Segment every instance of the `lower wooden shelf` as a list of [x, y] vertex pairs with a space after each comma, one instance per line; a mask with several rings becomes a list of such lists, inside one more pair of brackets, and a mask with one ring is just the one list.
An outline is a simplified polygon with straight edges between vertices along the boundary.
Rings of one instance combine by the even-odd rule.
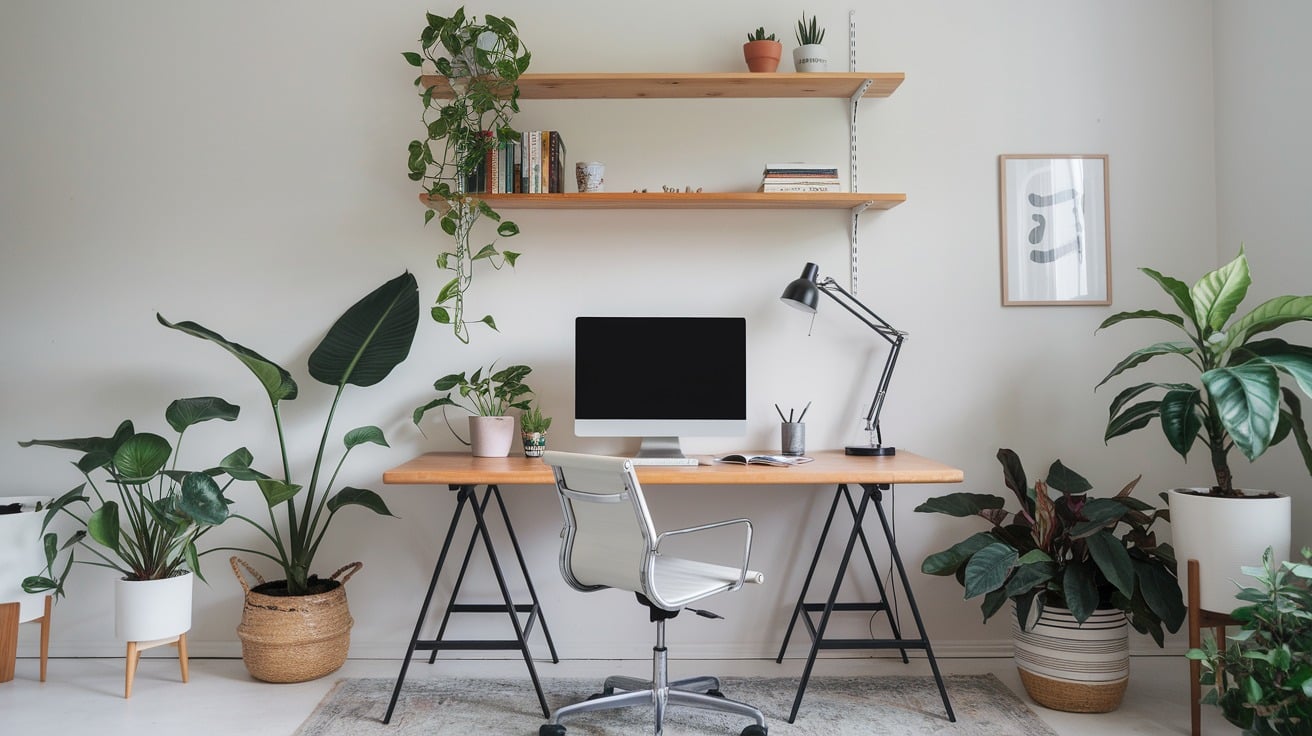
[[[498, 209], [797, 209], [888, 210], [904, 202], [907, 195], [899, 193], [851, 193], [845, 192], [799, 193], [726, 192], [720, 193], [603, 192], [597, 193], [519, 194], [471, 194]], [[425, 207], [444, 208], [442, 200], [432, 200], [424, 193], [418, 196]]]

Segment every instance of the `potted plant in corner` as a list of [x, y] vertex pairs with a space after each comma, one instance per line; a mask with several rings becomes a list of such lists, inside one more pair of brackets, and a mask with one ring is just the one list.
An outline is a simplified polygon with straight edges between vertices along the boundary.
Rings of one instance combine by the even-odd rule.
[[452, 275], [439, 292], [430, 316], [439, 323], [450, 325], [460, 342], [470, 342], [470, 325], [481, 323], [496, 330], [495, 320], [490, 314], [474, 321], [465, 318], [465, 298], [472, 284], [476, 266], [483, 262], [498, 270], [507, 265], [514, 266], [519, 253], [499, 250], [493, 241], [476, 249], [472, 244], [475, 227], [483, 217], [494, 223], [499, 237], [512, 237], [520, 231], [515, 223], [504, 219], [473, 190], [470, 180], [484, 162], [504, 145], [520, 142], [520, 134], [510, 126], [512, 114], [519, 112], [517, 79], [528, 69], [532, 56], [519, 38], [515, 22], [509, 18], [485, 15], [482, 22], [459, 8], [450, 18], [429, 14], [420, 38], [421, 51], [402, 53], [412, 66], [437, 72], [415, 78], [423, 107], [424, 137], [409, 143], [408, 166], [410, 180], [423, 183], [422, 201], [430, 208], [425, 211], [425, 225], [441, 212], [439, 223], [445, 234], [453, 239], [452, 248], [439, 254], [436, 265]]
[[[533, 370], [527, 365], [512, 365], [497, 372], [494, 365], [486, 368], [480, 367], [467, 377], [464, 372], [446, 375], [434, 383], [435, 390], [448, 393], [413, 410], [412, 420], [417, 427], [428, 410], [441, 407], [444, 422], [458, 441], [470, 447], [475, 457], [508, 457], [514, 434], [514, 417], [507, 414], [510, 409], [528, 410], [532, 391], [522, 380]], [[452, 427], [445, 409], [448, 405], [469, 411], [468, 423], [470, 439], [466, 440]], [[467, 403], [463, 404], [451, 397], [453, 390]]]
[[[42, 446], [71, 450], [81, 455], [74, 464], [86, 481], [48, 504], [43, 518], [44, 570], [23, 580], [26, 593], [63, 595], [73, 562], [108, 568], [120, 575], [114, 587], [116, 637], [127, 644], [127, 675], [125, 697], [130, 697], [136, 658], [143, 644], [177, 641], [185, 681], [187, 672], [185, 634], [191, 627], [193, 573], [202, 578], [196, 541], [229, 517], [228, 501], [216, 480], [226, 473], [221, 467], [202, 471], [179, 470], [175, 448], [180, 448], [187, 428], [209, 420], [235, 421], [241, 409], [215, 396], [174, 400], [165, 411], [166, 421], [178, 435], [174, 443], [155, 433], [137, 432], [131, 420], [122, 422], [111, 437], [90, 437], [20, 442], [21, 447]], [[45, 531], [60, 516], [72, 519], [77, 529], [61, 544], [57, 533]], [[79, 550], [89, 553], [89, 558], [76, 559]], [[65, 559], [60, 561], [60, 551], [69, 550]]]
[[1143, 383], [1122, 390], [1111, 402], [1105, 436], [1106, 441], [1158, 422], [1170, 446], [1185, 459], [1199, 437], [1209, 454], [1217, 485], [1210, 488], [1174, 489], [1169, 494], [1175, 548], [1182, 565], [1190, 559], [1199, 560], [1201, 609], [1224, 613], [1234, 608], [1234, 579], [1242, 566], [1258, 558], [1270, 546], [1280, 560], [1288, 557], [1290, 534], [1290, 497], [1236, 489], [1229, 463], [1230, 452], [1237, 447], [1251, 462], [1285, 439], [1293, 437], [1311, 474], [1312, 456], [1298, 392], [1280, 381], [1284, 375], [1306, 396], [1312, 393], [1312, 349], [1275, 338], [1255, 338], [1290, 322], [1312, 320], [1312, 296], [1281, 296], [1265, 301], [1246, 314], [1233, 319], [1252, 282], [1243, 249], [1233, 261], [1205, 275], [1192, 286], [1148, 268], [1140, 269], [1166, 291], [1177, 311], [1142, 310], [1115, 314], [1103, 321], [1099, 330], [1128, 320], [1147, 319], [1168, 323], [1184, 334], [1185, 340], [1155, 343], [1135, 351], [1118, 363], [1097, 386], [1160, 355], [1179, 355], [1189, 362], [1192, 380], [1184, 381], [1174, 372], [1169, 380]]
[[1202, 702], [1219, 706], [1229, 722], [1244, 729], [1244, 735], [1307, 734], [1312, 721], [1312, 550], [1302, 549], [1302, 562], [1276, 562], [1270, 549], [1264, 551], [1261, 567], [1244, 567], [1244, 573], [1256, 579], [1258, 585], [1242, 589], [1236, 598], [1249, 604], [1235, 609], [1231, 615], [1240, 622], [1240, 630], [1223, 643], [1207, 637], [1201, 649], [1191, 649], [1186, 656], [1201, 663], [1203, 670], [1202, 683], [1211, 687]]
[[782, 44], [778, 41], [773, 33], [767, 34], [764, 27], [759, 27], [755, 32], [747, 34], [748, 41], [743, 45], [743, 54], [750, 72], [761, 73], [772, 73], [776, 71], [782, 54]]
[[795, 37], [799, 45], [792, 52], [796, 72], [823, 72], [827, 71], [828, 58], [827, 51], [822, 44], [826, 29], [817, 26], [817, 18], [813, 15], [808, 23], [804, 12], [802, 18], [798, 23], [795, 32]]
[[954, 577], [964, 586], [966, 599], [983, 595], [981, 607], [986, 621], [1010, 600], [1014, 605], [1013, 629], [1016, 663], [1026, 690], [1037, 703], [1053, 709], [1077, 712], [1106, 712], [1118, 707], [1129, 679], [1128, 625], [1163, 646], [1164, 630], [1177, 631], [1185, 616], [1172, 547], [1158, 541], [1151, 526], [1168, 514], [1130, 496], [1140, 478], [1135, 478], [1112, 498], [1090, 497], [1091, 483], [1057, 460], [1044, 478], [1029, 486], [1020, 458], [1008, 448], [997, 452], [1005, 484], [1019, 501], [1018, 511], [1005, 511], [1005, 499], [996, 495], [962, 492], [928, 499], [914, 511], [984, 519], [991, 527], [923, 560], [922, 573]]
[[547, 432], [553, 420], [549, 417], [543, 417], [539, 405], [534, 405], [520, 415], [520, 426], [523, 449], [526, 457], [541, 457], [546, 449], [548, 437]]
[[[53, 498], [46, 496], [0, 497], [0, 607], [12, 606], [8, 615], [0, 617], [18, 623], [41, 622], [40, 681], [46, 681], [50, 624], [50, 595], [42, 592], [28, 593], [22, 588], [22, 581], [45, 564], [42, 536], [45, 511]], [[16, 626], [8, 632], [0, 626], [0, 684], [13, 679], [17, 644]]]
[[266, 523], [241, 514], [233, 516], [258, 530], [274, 551], [223, 547], [265, 558], [278, 565], [285, 578], [267, 583], [247, 565], [258, 584], [250, 588], [237, 565], [244, 562], [233, 556], [231, 564], [246, 593], [242, 621], [238, 631], [246, 667], [255, 678], [272, 682], [298, 682], [317, 678], [337, 670], [346, 660], [352, 623], [343, 584], [362, 566], [358, 561], [343, 567], [327, 579], [312, 574], [318, 549], [338, 511], [356, 505], [380, 515], [392, 515], [383, 500], [371, 490], [346, 486], [334, 491], [338, 473], [352, 449], [367, 444], [389, 446], [380, 427], [363, 425], [342, 435], [343, 452], [335, 465], [324, 465], [334, 415], [347, 385], [366, 387], [379, 383], [408, 356], [418, 324], [418, 291], [415, 277], [407, 272], [384, 283], [346, 310], [329, 329], [307, 360], [310, 377], [335, 388], [307, 483], [293, 478], [293, 464], [284, 432], [281, 403], [297, 398], [298, 386], [288, 371], [256, 352], [194, 322], [171, 322], [157, 315], [162, 325], [215, 344], [232, 355], [256, 376], [270, 402], [280, 453], [277, 475], [256, 471], [252, 454], [246, 447], [224, 459], [219, 468], [240, 480], [256, 483], [269, 518]]

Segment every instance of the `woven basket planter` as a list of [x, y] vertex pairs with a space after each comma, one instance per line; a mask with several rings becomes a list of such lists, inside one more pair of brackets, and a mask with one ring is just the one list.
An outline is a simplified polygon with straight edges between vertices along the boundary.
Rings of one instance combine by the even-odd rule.
[[1128, 643], [1128, 624], [1123, 612], [1115, 609], [1098, 609], [1080, 626], [1068, 609], [1046, 605], [1041, 616], [1029, 630], [1022, 631], [1013, 615], [1012, 620], [1016, 664], [1027, 693], [1037, 703], [1045, 707], [1066, 712], [1093, 713], [1109, 712], [1119, 707], [1128, 684], [1129, 668]]
[[[258, 592], [258, 587], [266, 582], [243, 560], [232, 556], [231, 565], [245, 593], [242, 619], [237, 631], [242, 644], [242, 654], [245, 665], [252, 676], [263, 681], [281, 683], [301, 682], [320, 678], [340, 668], [347, 658], [353, 621], [349, 611], [344, 585], [363, 565], [358, 561], [338, 569], [329, 579], [339, 584], [327, 592], [302, 596], [275, 596]], [[238, 566], [241, 565], [257, 582], [256, 586], [250, 586]]]

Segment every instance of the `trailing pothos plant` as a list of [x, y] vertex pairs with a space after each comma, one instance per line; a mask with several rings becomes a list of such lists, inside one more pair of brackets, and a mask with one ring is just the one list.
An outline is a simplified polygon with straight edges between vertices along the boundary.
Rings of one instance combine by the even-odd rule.
[[991, 527], [923, 560], [921, 570], [929, 575], [954, 576], [965, 588], [965, 598], [984, 596], [981, 607], [986, 621], [1010, 599], [1015, 605], [1018, 623], [1024, 630], [1048, 605], [1066, 607], [1081, 624], [1099, 607], [1123, 610], [1132, 626], [1163, 646], [1164, 630], [1177, 631], [1186, 614], [1176, 573], [1175, 555], [1169, 544], [1159, 543], [1152, 527], [1158, 519], [1169, 520], [1169, 513], [1130, 496], [1140, 478], [1135, 478], [1113, 497], [1090, 497], [1091, 483], [1057, 460], [1050, 467], [1046, 477], [1030, 486], [1017, 453], [1001, 448], [996, 455], [1003, 468], [1003, 480], [1020, 504], [1015, 512], [1004, 510], [1005, 499], [996, 495], [962, 492], [929, 499], [914, 510], [963, 517], [980, 516]]
[[439, 323], [452, 326], [456, 338], [468, 344], [471, 324], [483, 323], [495, 330], [496, 322], [490, 314], [475, 320], [465, 319], [465, 301], [477, 265], [483, 261], [498, 270], [507, 265], [513, 267], [519, 253], [498, 249], [494, 241], [476, 248], [472, 243], [475, 227], [483, 217], [495, 223], [498, 237], [511, 237], [519, 233], [518, 225], [503, 218], [472, 190], [471, 179], [488, 157], [506, 144], [519, 141], [520, 135], [511, 125], [512, 115], [520, 110], [518, 80], [528, 67], [532, 56], [519, 37], [514, 20], [486, 14], [480, 23], [476, 16], [466, 16], [463, 6], [448, 18], [429, 13], [420, 38], [421, 51], [402, 53], [412, 66], [437, 72], [415, 78], [423, 107], [424, 137], [410, 142], [408, 157], [409, 178], [424, 185], [425, 225], [440, 213], [439, 224], [454, 246], [438, 255], [437, 266], [453, 275], [440, 290], [430, 316]]
[[347, 486], [333, 493], [338, 474], [351, 450], [366, 443], [389, 447], [381, 428], [370, 425], [350, 430], [342, 437], [343, 451], [335, 466], [324, 466], [333, 418], [347, 384], [364, 387], [379, 383], [408, 356], [418, 324], [418, 291], [415, 277], [407, 272], [384, 283], [346, 310], [329, 329], [308, 359], [308, 373], [316, 380], [337, 389], [327, 413], [308, 483], [295, 482], [284, 430], [280, 404], [298, 397], [298, 386], [288, 371], [260, 354], [192, 321], [174, 323], [156, 315], [162, 325], [213, 343], [228, 352], [249, 369], [262, 386], [270, 403], [279, 444], [281, 478], [254, 469], [252, 453], [244, 447], [221, 462], [220, 469], [238, 480], [256, 482], [268, 511], [267, 525], [243, 515], [233, 515], [261, 532], [271, 544], [274, 552], [230, 547], [221, 548], [262, 556], [278, 564], [285, 575], [285, 589], [265, 590], [271, 594], [304, 595], [316, 592], [321, 583], [310, 574], [314, 558], [335, 514], [346, 506], [361, 506], [383, 516], [392, 514], [375, 491]]
[[[1236, 446], [1251, 462], [1288, 437], [1293, 437], [1311, 474], [1312, 450], [1302, 415], [1299, 394], [1282, 383], [1282, 375], [1290, 377], [1304, 396], [1312, 395], [1312, 348], [1275, 338], [1253, 339], [1258, 335], [1291, 322], [1312, 320], [1312, 296], [1279, 296], [1265, 301], [1246, 314], [1232, 320], [1252, 283], [1247, 260], [1242, 249], [1235, 260], [1203, 276], [1193, 287], [1149, 268], [1140, 268], [1170, 296], [1179, 313], [1145, 310], [1118, 313], [1105, 319], [1098, 330], [1135, 318], [1167, 322], [1185, 334], [1185, 340], [1156, 343], [1135, 351], [1118, 363], [1097, 386], [1160, 355], [1180, 355], [1192, 365], [1195, 378], [1188, 382], [1146, 382], [1122, 390], [1111, 402], [1105, 440], [1140, 429], [1157, 419], [1171, 447], [1185, 459], [1199, 437], [1207, 446], [1216, 480], [1210, 495], [1238, 496], [1228, 458]], [[1156, 398], [1140, 398], [1160, 391]]]
[[1257, 586], [1243, 588], [1235, 597], [1247, 604], [1231, 612], [1241, 628], [1223, 643], [1207, 636], [1203, 647], [1189, 650], [1187, 656], [1202, 663], [1201, 684], [1211, 686], [1201, 702], [1219, 706], [1226, 720], [1244, 729], [1246, 736], [1292, 736], [1312, 733], [1312, 550], [1302, 549], [1302, 561], [1275, 562], [1270, 547], [1264, 553], [1261, 567], [1241, 567], [1241, 573], [1256, 578]]
[[[19, 442], [22, 447], [47, 446], [81, 453], [74, 465], [86, 480], [47, 505], [43, 527], [46, 570], [23, 579], [23, 589], [29, 593], [52, 592], [57, 598], [65, 594], [65, 584], [74, 562], [116, 570], [123, 579], [137, 581], [166, 579], [190, 570], [203, 579], [196, 542], [208, 531], [229, 518], [229, 501], [223, 493], [234, 478], [229, 477], [221, 489], [217, 480], [228, 474], [222, 467], [188, 471], [178, 467], [178, 455], [185, 432], [194, 425], [214, 419], [234, 421], [240, 408], [214, 396], [177, 399], [166, 408], [165, 420], [178, 435], [174, 443], [155, 433], [137, 432], [131, 420], [122, 421], [111, 436]], [[57, 532], [45, 531], [59, 517], [74, 519], [76, 530], [61, 544]], [[78, 550], [90, 555], [77, 560]], [[60, 552], [68, 551], [61, 565]]]

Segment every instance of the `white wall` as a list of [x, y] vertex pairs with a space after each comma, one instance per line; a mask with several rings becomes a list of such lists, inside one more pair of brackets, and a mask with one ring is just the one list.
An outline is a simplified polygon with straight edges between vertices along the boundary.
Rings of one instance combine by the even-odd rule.
[[[15, 440], [108, 433], [124, 416], [159, 430], [162, 408], [175, 397], [217, 393], [245, 408], [236, 425], [196, 428], [185, 455], [201, 466], [244, 444], [266, 465], [275, 457], [267, 405], [245, 369], [215, 348], [158, 326], [153, 315], [196, 320], [281, 362], [301, 379], [302, 398], [284, 407], [301, 458], [315, 440], [329, 394], [305, 375], [303, 362], [325, 328], [351, 301], [405, 268], [417, 273], [426, 307], [443, 281], [433, 264], [441, 233], [425, 228], [404, 161], [420, 112], [401, 51], [414, 49], [425, 10], [451, 12], [454, 3], [26, 3], [0, 9], [0, 87], [8, 92], [0, 122], [3, 339], [0, 463], [8, 469], [4, 493], [61, 492], [79, 480], [58, 450], [17, 448]], [[965, 469], [965, 485], [896, 489], [899, 545], [910, 567], [978, 526], [911, 511], [928, 494], [1001, 489], [995, 451], [1010, 446], [1038, 473], [1058, 456], [1109, 494], [1141, 472], [1143, 493], [1206, 480], [1206, 462], [1179, 463], [1162, 441], [1147, 434], [1103, 446], [1108, 392], [1092, 388], [1117, 359], [1149, 338], [1131, 326], [1094, 336], [1106, 315], [1159, 298], [1138, 265], [1194, 276], [1216, 260], [1211, 4], [1192, 1], [861, 3], [858, 68], [907, 73], [894, 97], [861, 104], [861, 189], [907, 192], [905, 205], [861, 220], [862, 299], [910, 335], [884, 414], [885, 441]], [[811, 449], [853, 441], [884, 347], [835, 309], [814, 321], [778, 305], [775, 295], [808, 259], [841, 276], [846, 258], [846, 216], [832, 212], [517, 212], [523, 257], [516, 272], [480, 273], [471, 310], [495, 313], [501, 333], [478, 332], [469, 347], [425, 321], [410, 360], [378, 388], [349, 392], [336, 427], [380, 423], [393, 449], [360, 451], [341, 481], [378, 489], [401, 520], [345, 512], [320, 554], [320, 573], [357, 559], [367, 567], [350, 585], [356, 656], [400, 656], [454, 500], [444, 488], [381, 487], [380, 472], [423, 451], [461, 448], [437, 425], [421, 436], [407, 419], [437, 376], [493, 361], [530, 363], [560, 449], [624, 452], [630, 445], [571, 437], [571, 317], [599, 313], [739, 314], [749, 318], [752, 376], [749, 436], [742, 442], [688, 441], [688, 450], [711, 452], [777, 443], [773, 406], [814, 402], [807, 419]], [[562, 129], [574, 160], [605, 160], [614, 191], [670, 185], [750, 190], [765, 160], [844, 160], [845, 103], [834, 101], [524, 102], [520, 127]], [[997, 155], [1007, 153], [1109, 153], [1115, 302], [1112, 307], [1001, 308], [999, 297]], [[533, 71], [741, 70], [744, 33], [763, 24], [787, 40], [803, 5], [749, 3], [503, 2], [470, 8], [514, 17], [534, 54]], [[754, 561], [770, 582], [715, 603], [729, 622], [678, 624], [671, 634], [688, 655], [773, 656], [830, 492], [778, 486], [749, 490], [657, 489], [648, 495], [663, 526], [750, 512], [761, 540]], [[648, 624], [622, 594], [577, 595], [555, 574], [556, 505], [547, 488], [506, 488], [562, 656], [646, 656]], [[913, 584], [939, 651], [1006, 651], [1006, 616], [985, 624], [955, 582], [914, 574]], [[113, 654], [109, 574], [87, 567], [56, 614], [55, 651], [66, 654]], [[198, 588], [192, 649], [196, 654], [233, 653], [242, 597], [219, 553], [205, 559], [211, 586]], [[832, 56], [842, 59], [848, 3], [808, 2], [826, 27]], [[214, 536], [240, 546], [259, 541], [232, 524]], [[236, 492], [244, 512], [261, 515], [257, 491]], [[843, 617], [840, 636], [866, 631], [864, 617]], [[504, 633], [508, 626], [465, 623], [470, 635]], [[470, 591], [494, 592], [490, 580], [474, 580]]]

